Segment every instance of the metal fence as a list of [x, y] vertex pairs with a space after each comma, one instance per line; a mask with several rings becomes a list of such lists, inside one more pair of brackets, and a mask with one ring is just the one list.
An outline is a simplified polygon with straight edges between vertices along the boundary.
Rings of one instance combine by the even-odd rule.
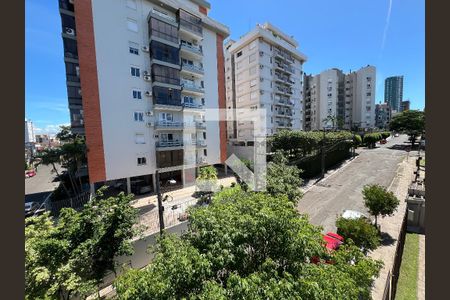
[[81, 209], [90, 199], [90, 193], [89, 191], [85, 191], [78, 195], [77, 196], [66, 199], [55, 201], [49, 201], [49, 209], [52, 215], [57, 217], [59, 214], [62, 208], [66, 208], [69, 207], [74, 209], [77, 210]]

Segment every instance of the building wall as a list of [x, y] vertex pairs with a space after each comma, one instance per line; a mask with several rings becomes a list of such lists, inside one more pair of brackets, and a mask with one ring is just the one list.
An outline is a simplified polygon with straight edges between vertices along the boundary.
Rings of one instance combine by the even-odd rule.
[[375, 99], [376, 77], [376, 71], [375, 67], [371, 66], [367, 66], [358, 70], [356, 73], [356, 81], [355, 90], [356, 88], [355, 96], [353, 100], [353, 124], [355, 124], [361, 128], [373, 128], [375, 125]]
[[33, 123], [31, 120], [25, 120], [25, 143], [32, 143], [36, 142], [35, 137]]

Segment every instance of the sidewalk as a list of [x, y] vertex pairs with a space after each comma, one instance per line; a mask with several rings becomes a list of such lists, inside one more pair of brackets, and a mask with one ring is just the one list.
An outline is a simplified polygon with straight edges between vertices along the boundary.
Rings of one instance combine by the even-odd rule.
[[[393, 192], [400, 201], [400, 204], [396, 213], [392, 216], [379, 219], [379, 224], [381, 227], [381, 231], [387, 235], [391, 242], [383, 244], [375, 250], [369, 254], [373, 259], [382, 260], [384, 265], [380, 272], [379, 276], [375, 281], [372, 290], [372, 299], [377, 300], [382, 299], [388, 274], [388, 272], [393, 268], [395, 253], [397, 245], [397, 241], [400, 231], [406, 208], [406, 200], [408, 187], [413, 179], [413, 174], [415, 167], [415, 159], [405, 159], [400, 164], [395, 177], [388, 189]], [[409, 155], [415, 158], [416, 152], [412, 153]]]

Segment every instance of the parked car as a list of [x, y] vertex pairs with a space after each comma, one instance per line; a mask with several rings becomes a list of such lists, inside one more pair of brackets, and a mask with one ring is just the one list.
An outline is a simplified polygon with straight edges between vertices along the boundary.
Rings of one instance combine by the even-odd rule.
[[395, 133], [394, 137], [399, 137], [399, 134], [397, 133]]
[[347, 219], [355, 219], [364, 218], [368, 220], [372, 225], [373, 223], [374, 225], [375, 221], [365, 214], [361, 212], [353, 210], [344, 210], [344, 211], [341, 216], [342, 218]]
[[[330, 232], [329, 232], [324, 235], [323, 234], [323, 239], [326, 243], [325, 247], [326, 247], [327, 251], [331, 253], [332, 252], [336, 250], [342, 245], [344, 241], [343, 237], [336, 233]], [[316, 256], [311, 258], [311, 262], [315, 264], [319, 263], [320, 259]], [[329, 260], [325, 260], [325, 263], [329, 264], [333, 264], [333, 261]]]
[[380, 139], [380, 144], [386, 144], [387, 142], [387, 140], [386, 139], [382, 139], [381, 141]]
[[36, 172], [33, 170], [29, 170], [25, 171], [25, 178], [27, 178], [32, 177], [36, 175]]
[[33, 215], [36, 210], [40, 207], [40, 203], [36, 202], [26, 202], [25, 205], [25, 217]]

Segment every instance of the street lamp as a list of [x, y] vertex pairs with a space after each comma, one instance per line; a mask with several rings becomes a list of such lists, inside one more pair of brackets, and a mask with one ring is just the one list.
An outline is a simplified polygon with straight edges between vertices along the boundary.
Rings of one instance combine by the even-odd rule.
[[[165, 227], [164, 224], [164, 217], [163, 213], [164, 213], [163, 199], [161, 191], [159, 175], [159, 171], [157, 169], [155, 173], [156, 189], [157, 196], [158, 210], [160, 229], [160, 235], [162, 235]], [[174, 180], [168, 180], [169, 184], [174, 184], [177, 182]]]

